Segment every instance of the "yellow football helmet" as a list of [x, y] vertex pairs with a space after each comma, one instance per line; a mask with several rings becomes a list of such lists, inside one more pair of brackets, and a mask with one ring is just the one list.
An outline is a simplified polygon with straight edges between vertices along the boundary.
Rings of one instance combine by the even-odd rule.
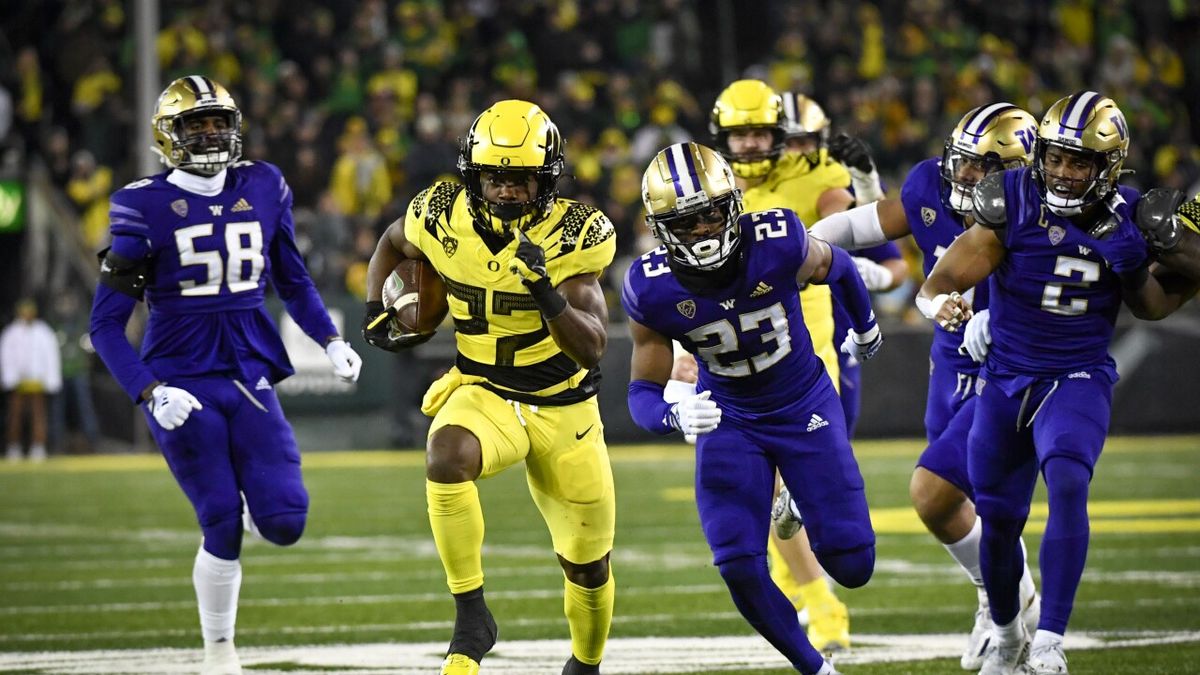
[[[1060, 99], [1049, 108], [1039, 126], [1034, 159], [1034, 175], [1043, 198], [1052, 212], [1064, 216], [1076, 215], [1089, 206], [1103, 200], [1115, 189], [1130, 142], [1129, 129], [1123, 114], [1112, 99], [1093, 91], [1083, 91]], [[1094, 163], [1090, 178], [1073, 179], [1053, 174], [1054, 189], [1048, 188], [1045, 164], [1047, 150], [1053, 146], [1070, 156], [1083, 157]]]
[[742, 207], [741, 191], [737, 188], [732, 170], [726, 160], [710, 148], [691, 142], [671, 145], [656, 155], [644, 174], [642, 182], [642, 196], [648, 228], [665, 246], [675, 262], [698, 270], [710, 270], [720, 267], [737, 252], [739, 241], [739, 229], [737, 223]]
[[830, 121], [819, 104], [807, 96], [796, 92], [783, 92], [781, 96], [785, 121], [784, 126], [785, 141], [810, 141], [812, 150], [804, 153], [811, 165], [815, 165], [820, 161], [819, 150], [826, 146], [830, 130]]
[[[233, 98], [223, 86], [204, 76], [192, 75], [176, 79], [167, 86], [158, 98], [152, 119], [153, 149], [168, 166], [201, 175], [214, 176], [242, 157], [242, 115]], [[207, 117], [219, 117], [224, 120], [216, 126], [216, 130], [189, 134], [187, 121]]]
[[[729, 161], [735, 174], [743, 178], [759, 178], [770, 172], [784, 148], [784, 138], [785, 118], [782, 98], [767, 84], [759, 80], [738, 80], [729, 85], [717, 98], [710, 118], [709, 129], [717, 149]], [[764, 152], [733, 154], [728, 143], [729, 133], [736, 129], [768, 129], [773, 135], [772, 147]]]
[[[557, 196], [557, 185], [564, 168], [563, 140], [557, 127], [540, 107], [528, 101], [510, 99], [497, 102], [478, 116], [463, 141], [458, 162], [458, 169], [465, 183], [474, 222], [482, 229], [504, 235], [510, 235], [512, 228], [527, 229], [547, 216]], [[484, 172], [519, 178], [524, 181], [531, 177], [536, 181], [536, 190], [526, 202], [492, 202], [484, 198], [482, 176]]]
[[1037, 134], [1037, 121], [1030, 113], [1010, 103], [1002, 102], [974, 108], [963, 117], [945, 141], [940, 173], [949, 189], [947, 199], [949, 207], [963, 215], [971, 214], [974, 185], [984, 176], [996, 171], [1031, 165]]

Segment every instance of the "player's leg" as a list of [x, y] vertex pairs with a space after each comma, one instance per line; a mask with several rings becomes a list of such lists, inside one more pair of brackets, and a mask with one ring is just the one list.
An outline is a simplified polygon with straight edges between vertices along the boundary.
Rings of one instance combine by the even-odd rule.
[[16, 390], [9, 392], [8, 400], [7, 421], [7, 437], [6, 460], [10, 462], [19, 462], [22, 458], [22, 427], [28, 395]]
[[803, 673], [815, 673], [825, 666], [823, 657], [809, 642], [799, 624], [793, 607], [768, 575], [765, 551], [775, 472], [773, 463], [744, 431], [727, 419], [716, 430], [700, 437], [697, 445], [696, 496], [701, 525], [717, 566], [737, 608], [744, 618], [797, 668]]
[[233, 385], [241, 396], [229, 419], [229, 432], [238, 484], [245, 497], [245, 506], [256, 533], [264, 539], [279, 546], [288, 546], [300, 540], [306, 525], [309, 497], [302, 478], [300, 453], [291, 427], [285, 418], [274, 389], [252, 389], [239, 382]]
[[531, 448], [525, 462], [530, 492], [550, 531], [556, 555], [564, 573], [564, 610], [571, 634], [572, 654], [562, 672], [566, 675], [584, 675], [598, 672], [610, 628], [615, 597], [615, 582], [609, 564], [615, 529], [615, 492], [597, 399], [593, 398], [567, 406], [524, 408]]
[[475, 480], [492, 475], [521, 460], [528, 451], [528, 439], [513, 405], [479, 386], [460, 386], [451, 393], [436, 414], [431, 425], [426, 454], [426, 496], [431, 529], [456, 607], [455, 627], [442, 673], [458, 675], [477, 672], [480, 660], [494, 645], [497, 634], [496, 624], [484, 600], [481, 550], [484, 536], [484, 519]]
[[982, 672], [1008, 672], [1024, 661], [1029, 642], [1028, 632], [1020, 620], [1020, 581], [1025, 564], [1020, 535], [1026, 521], [1036, 481], [1037, 463], [1029, 430], [1021, 426], [1021, 420], [1028, 417], [1029, 388], [1023, 389], [1010, 396], [994, 383], [981, 388], [968, 438], [968, 472], [976, 500], [976, 510], [982, 521], [980, 540], [980, 566], [993, 623], [993, 638], [982, 663]]
[[44, 462], [47, 457], [47, 412], [46, 407], [47, 403], [44, 391], [39, 390], [29, 393], [30, 421], [31, 426], [30, 437], [30, 446], [29, 459], [33, 462]]
[[205, 663], [202, 673], [224, 675], [241, 672], [234, 647], [235, 626], [242, 575], [239, 557], [242, 540], [241, 499], [233, 462], [227, 412], [238, 405], [237, 395], [227, 379], [202, 379], [177, 383], [202, 402], [203, 408], [193, 412], [182, 426], [170, 431], [164, 430], [143, 405], [149, 428], [176, 480], [192, 504], [203, 533], [203, 541], [194, 561], [193, 577], [205, 650]]
[[[980, 544], [982, 524], [976, 513], [967, 468], [967, 439], [974, 414], [975, 400], [973, 396], [960, 405], [940, 436], [927, 447], [920, 457], [910, 482], [910, 498], [921, 520], [963, 570], [976, 589], [978, 605], [967, 645], [961, 658], [961, 666], [968, 670], [976, 670], [980, 667], [992, 630], [990, 612], [980, 566]], [[1039, 604], [1031, 572], [1027, 563], [1023, 567], [1020, 585], [1022, 618], [1030, 632], [1035, 629]]]
[[848, 607], [835, 595], [811, 547], [806, 529], [802, 528], [792, 537], [786, 540], [780, 539], [772, 527], [768, 547], [768, 553], [772, 578], [793, 604], [813, 646], [823, 653], [849, 648], [850, 643]]
[[[771, 453], [802, 515], [813, 551], [822, 568], [839, 584], [853, 589], [866, 584], [873, 572], [875, 556], [875, 539], [868, 512], [862, 476], [845, 431], [843, 414], [839, 400], [831, 389], [828, 396], [816, 403], [797, 406], [788, 414], [798, 422], [793, 425], [755, 428], [756, 438], [774, 437]], [[778, 439], [788, 439], [781, 447]]]
[[1053, 386], [1033, 418], [1034, 437], [1048, 496], [1049, 512], [1040, 559], [1043, 584], [1043, 611], [1031, 651], [1030, 668], [1037, 674], [1066, 672], [1066, 661], [1062, 651], [1062, 637], [1066, 630], [1078, 586], [1085, 566], [1090, 534], [1087, 506], [1090, 479], [1107, 433], [1110, 416], [1112, 384], [1102, 371], [1092, 371], [1089, 378], [1062, 378]]

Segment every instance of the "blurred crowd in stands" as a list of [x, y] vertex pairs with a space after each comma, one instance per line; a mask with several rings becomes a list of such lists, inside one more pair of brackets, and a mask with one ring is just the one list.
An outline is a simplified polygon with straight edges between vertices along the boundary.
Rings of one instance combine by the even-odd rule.
[[[708, 141], [707, 117], [717, 94], [732, 78], [760, 77], [779, 90], [805, 91], [824, 106], [835, 127], [863, 136], [872, 146], [886, 184], [897, 190], [909, 165], [941, 151], [943, 138], [967, 109], [1005, 99], [1040, 115], [1059, 96], [1089, 87], [1115, 98], [1133, 129], [1128, 183], [1144, 188], [1163, 184], [1194, 192], [1200, 173], [1200, 109], [1192, 92], [1200, 92], [1200, 6], [1186, 0], [878, 0], [774, 0], [744, 4], [727, 0], [365, 0], [358, 2], [300, 0], [162, 2], [157, 51], [163, 84], [183, 74], [204, 73], [230, 88], [247, 118], [245, 157], [278, 163], [294, 190], [297, 228], [313, 275], [323, 291], [362, 295], [364, 266], [384, 225], [403, 213], [409, 199], [433, 179], [454, 176], [457, 142], [483, 107], [503, 97], [535, 100], [553, 116], [567, 140], [568, 179], [562, 193], [601, 206], [618, 226], [620, 256], [628, 258], [653, 246], [641, 222], [640, 177], [647, 161], [665, 144], [690, 138]], [[9, 6], [0, 20], [0, 139], [29, 161], [41, 160], [77, 208], [86, 245], [98, 250], [107, 236], [107, 194], [136, 177], [131, 141], [144, 133], [149, 121], [135, 117], [133, 9], [123, 0], [42, 0]], [[625, 266], [615, 264], [610, 287]]]

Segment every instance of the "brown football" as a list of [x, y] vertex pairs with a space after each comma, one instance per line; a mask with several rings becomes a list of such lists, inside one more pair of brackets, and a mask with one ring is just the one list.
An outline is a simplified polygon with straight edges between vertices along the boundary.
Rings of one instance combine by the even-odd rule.
[[382, 296], [385, 306], [395, 306], [398, 312], [391, 322], [391, 330], [397, 334], [430, 333], [436, 330], [448, 313], [448, 307], [445, 284], [432, 265], [422, 260], [406, 259], [397, 266], [385, 281]]

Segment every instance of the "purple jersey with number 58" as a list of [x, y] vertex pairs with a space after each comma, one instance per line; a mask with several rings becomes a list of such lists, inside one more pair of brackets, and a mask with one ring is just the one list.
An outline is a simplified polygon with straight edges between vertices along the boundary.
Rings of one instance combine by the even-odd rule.
[[743, 214], [739, 219], [742, 246], [737, 277], [728, 288], [701, 295], [684, 288], [670, 270], [666, 248], [659, 247], [639, 257], [626, 274], [621, 300], [629, 317], [664, 336], [677, 340], [698, 359], [699, 373], [698, 390], [711, 390], [723, 408], [757, 413], [793, 405], [832, 386], [822, 364], [815, 354], [801, 311], [796, 276], [808, 253], [807, 232], [797, 215], [786, 208]]

